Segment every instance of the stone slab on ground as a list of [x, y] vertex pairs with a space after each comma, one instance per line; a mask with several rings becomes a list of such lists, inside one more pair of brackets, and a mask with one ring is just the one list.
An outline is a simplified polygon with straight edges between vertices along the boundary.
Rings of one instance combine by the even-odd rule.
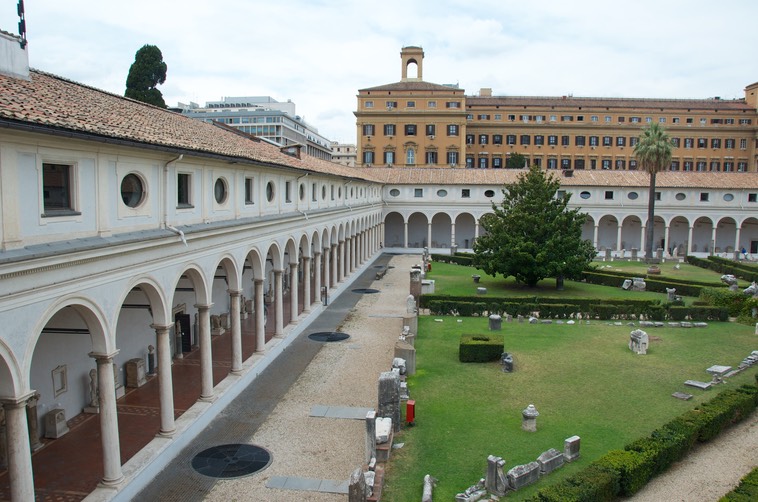
[[673, 393], [672, 396], [678, 399], [685, 400], [685, 401], [691, 399], [694, 395], [682, 392], [677, 392]]
[[318, 479], [289, 476], [272, 476], [266, 484], [266, 488], [284, 489], [288, 490], [307, 491], [329, 493], [348, 494], [349, 481], [324, 480]]
[[685, 385], [705, 390], [709, 389], [712, 385], [712, 383], [710, 382], [704, 382], [692, 380], [688, 380], [684, 382]]
[[337, 406], [316, 405], [311, 408], [310, 416], [312, 417], [327, 418], [346, 419], [365, 420], [367, 412], [372, 411], [372, 408]]

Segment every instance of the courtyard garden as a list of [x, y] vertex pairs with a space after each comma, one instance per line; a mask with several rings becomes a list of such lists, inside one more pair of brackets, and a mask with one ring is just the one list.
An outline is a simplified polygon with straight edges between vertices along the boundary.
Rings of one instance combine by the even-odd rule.
[[[536, 324], [503, 321], [504, 350], [514, 355], [514, 372], [505, 374], [499, 361], [484, 363], [460, 363], [458, 357], [461, 334], [489, 334], [487, 315], [466, 317], [435, 315], [419, 316], [416, 374], [408, 378], [410, 397], [416, 401], [416, 424], [395, 437], [395, 442], [405, 443], [403, 448], [393, 450], [383, 494], [384, 500], [420, 500], [423, 476], [429, 474], [438, 479], [433, 499], [449, 501], [485, 475], [488, 455], [501, 456], [506, 462], [504, 470], [532, 461], [551, 447], [562, 452], [564, 440], [575, 435], [581, 436], [581, 457], [534, 484], [509, 495], [509, 500], [529, 500], [538, 490], [578, 473], [607, 452], [649, 435], [652, 431], [717, 396], [720, 392], [756, 382], [755, 367], [727, 379], [725, 383], [704, 391], [683, 385], [685, 380], [711, 381], [706, 369], [714, 365], [736, 366], [758, 346], [753, 326], [731, 322], [708, 322], [708, 327], [694, 328], [669, 327], [645, 328], [651, 338], [647, 355], [635, 355], [628, 347], [631, 321], [583, 320], [573, 323]], [[635, 292], [582, 282], [565, 281], [563, 291], [556, 291], [554, 279], [545, 279], [534, 288], [525, 288], [511, 279], [492, 278], [470, 267], [435, 262], [428, 278], [435, 279], [435, 294], [481, 297], [532, 297], [593, 300], [666, 300], [666, 293]], [[670, 270], [663, 264], [662, 275], [682, 274], [683, 278], [720, 284], [718, 272], [689, 270], [689, 265]], [[521, 412], [532, 403], [539, 412], [536, 433], [521, 430]], [[671, 396], [677, 391], [694, 395], [688, 402]], [[478, 286], [487, 287], [487, 295], [475, 295]], [[475, 285], [470, 276], [480, 274], [480, 283]], [[684, 297], [685, 304], [697, 300], [693, 297]]]

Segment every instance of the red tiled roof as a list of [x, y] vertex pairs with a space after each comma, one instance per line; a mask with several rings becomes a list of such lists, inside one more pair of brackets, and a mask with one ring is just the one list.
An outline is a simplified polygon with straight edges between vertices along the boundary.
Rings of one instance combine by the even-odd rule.
[[215, 155], [243, 161], [257, 162], [353, 178], [366, 178], [361, 171], [303, 154], [301, 160], [282, 153], [278, 147], [262, 141], [256, 141], [230, 131], [157, 107], [80, 84], [43, 72], [32, 70], [28, 81], [0, 75], [0, 119], [20, 125], [32, 125], [56, 131], [68, 131], [92, 136], [96, 138], [109, 138], [185, 152]]
[[[516, 182], [519, 175], [526, 171], [522, 169], [462, 169], [440, 168], [371, 168], [371, 172], [378, 181], [389, 184], [423, 185], [466, 184], [502, 185]], [[662, 188], [751, 189], [758, 190], [758, 173], [749, 173], [671, 172], [657, 173], [656, 186]], [[645, 188], [649, 186], [649, 175], [643, 171], [579, 170], [573, 170], [571, 176], [565, 176], [563, 171], [551, 171], [560, 181], [562, 186], [633, 187]]]
[[676, 110], [685, 109], [708, 110], [753, 110], [743, 99], [725, 100], [715, 98], [703, 99], [669, 99], [647, 98], [619, 98], [559, 96], [555, 97], [533, 96], [498, 96], [492, 97], [466, 96], [466, 107], [491, 107], [495, 106], [506, 107], [521, 107], [525, 106], [548, 107], [564, 107], [568, 108], [579, 107], [583, 109], [604, 108], [619, 108], [629, 110], [650, 108]]
[[456, 91], [462, 93], [464, 89], [422, 81], [399, 81], [401, 82], [392, 83], [358, 90], [359, 92], [370, 91], [444, 91], [452, 94]]

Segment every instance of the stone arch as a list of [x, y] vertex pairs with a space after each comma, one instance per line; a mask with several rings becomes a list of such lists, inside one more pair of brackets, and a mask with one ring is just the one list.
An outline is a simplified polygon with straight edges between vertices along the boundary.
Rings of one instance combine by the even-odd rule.
[[408, 217], [408, 247], [413, 248], [420, 248], [429, 245], [427, 232], [429, 219], [427, 215], [423, 212], [413, 212]]
[[387, 213], [384, 217], [384, 234], [382, 238], [384, 247], [403, 247], [405, 244], [404, 240], [405, 222], [403, 215], [395, 211]]
[[22, 380], [18, 363], [8, 346], [0, 339], [0, 397], [14, 397], [23, 394], [27, 389], [22, 389]]
[[455, 240], [454, 244], [463, 249], [468, 249], [472, 248], [476, 230], [476, 220], [473, 214], [468, 212], [458, 213], [454, 220], [455, 224]]
[[[263, 257], [257, 247], [254, 247], [246, 252], [245, 261], [247, 262], [249, 261], [253, 278], [262, 279], [264, 276], [264, 263], [265, 257]], [[244, 270], [243, 273], [244, 276]]]
[[696, 253], [711, 253], [711, 242], [712, 230], [714, 223], [710, 217], [706, 216], [700, 216], [693, 221], [692, 228], [692, 242], [690, 245], [691, 252]]
[[274, 241], [269, 246], [267, 250], [265, 259], [268, 264], [269, 259], [269, 255], [271, 255], [271, 265], [274, 269], [278, 270], [282, 270], [283, 266], [283, 251], [280, 247], [278, 243]]
[[732, 257], [734, 252], [735, 240], [737, 236], [737, 223], [735, 218], [730, 216], [726, 216], [718, 219], [716, 223], [716, 234], [714, 252], [715, 254], [728, 255], [728, 257]]
[[432, 215], [431, 220], [431, 242], [429, 245], [430, 248], [449, 248], [451, 244], [452, 228], [452, 217], [446, 212], [442, 211]]
[[[119, 300], [119, 305], [123, 305], [131, 291], [139, 287], [148, 300], [152, 314], [153, 323], [157, 325], [167, 325], [173, 322], [170, 317], [169, 306], [170, 305], [166, 298], [166, 294], [159, 284], [149, 277], [139, 276], [132, 280]], [[120, 310], [115, 313], [114, 326], [117, 326], [118, 318], [120, 314]]]
[[209, 285], [206, 278], [206, 275], [198, 265], [194, 264], [189, 264], [175, 279], [172, 291], [176, 291], [181, 280], [186, 277], [192, 284], [195, 294], [195, 300], [197, 304], [209, 304], [211, 301], [211, 297]]
[[597, 249], [600, 251], [604, 251], [608, 249], [614, 250], [623, 248], [618, 241], [618, 231], [621, 224], [618, 218], [613, 214], [605, 214], [598, 220], [597, 243]]
[[236, 260], [232, 255], [226, 253], [221, 256], [215, 269], [222, 268], [226, 275], [227, 287], [231, 290], [239, 290], [241, 286], [241, 272]]

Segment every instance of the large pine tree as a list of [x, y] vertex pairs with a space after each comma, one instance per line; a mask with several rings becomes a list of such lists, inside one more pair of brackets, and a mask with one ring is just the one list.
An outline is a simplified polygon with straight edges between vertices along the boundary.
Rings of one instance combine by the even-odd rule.
[[554, 277], [558, 279], [578, 277], [595, 256], [596, 252], [592, 243], [581, 238], [582, 228], [588, 216], [577, 209], [568, 209], [569, 195], [556, 197], [560, 184], [556, 178], [533, 166], [519, 176], [517, 182], [505, 186], [503, 191], [504, 199], [499, 207], [493, 203], [493, 214], [485, 215], [480, 221], [485, 233], [474, 242], [474, 265], [490, 275], [514, 276], [517, 281], [532, 287], [545, 277]]
[[166, 107], [162, 94], [155, 86], [165, 83], [167, 71], [167, 66], [158, 47], [153, 45], [144, 45], [135, 53], [135, 61], [130, 67], [126, 82], [125, 96], [140, 101], [164, 108]]

